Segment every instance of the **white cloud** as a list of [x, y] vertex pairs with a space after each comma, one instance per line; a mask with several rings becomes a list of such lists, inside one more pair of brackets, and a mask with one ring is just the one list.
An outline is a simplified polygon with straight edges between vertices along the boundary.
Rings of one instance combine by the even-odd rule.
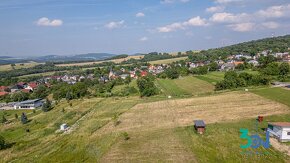
[[222, 4], [226, 4], [234, 2], [239, 2], [243, 0], [215, 0], [216, 3]]
[[144, 13], [140, 12], [136, 14], [136, 17], [144, 17], [146, 15]]
[[163, 27], [159, 27], [156, 29], [160, 32], [164, 32], [162, 33], [175, 31], [179, 29], [184, 29], [183, 25], [180, 23], [174, 23]]
[[192, 18], [182, 24], [185, 26], [204, 26], [208, 25], [206, 21], [207, 20], [199, 17], [201, 16], [197, 16], [197, 17]]
[[213, 13], [217, 12], [221, 12], [224, 11], [225, 7], [223, 6], [214, 6], [212, 7], [206, 8], [206, 12]]
[[49, 20], [48, 18], [44, 17], [41, 18], [35, 23], [39, 26], [48, 26], [55, 27], [63, 25], [63, 21], [59, 19]]
[[280, 25], [278, 23], [274, 22], [270, 21], [272, 22], [266, 22], [262, 23], [262, 27], [263, 26], [270, 29], [275, 29], [279, 27]]
[[255, 24], [253, 23], [240, 23], [236, 24], [232, 24], [227, 26], [233, 30], [233, 31], [242, 32], [246, 32], [254, 30], [255, 26]]
[[259, 16], [266, 18], [275, 18], [286, 17], [286, 16], [290, 17], [290, 4], [286, 4], [286, 5], [277, 6], [273, 6], [266, 8], [268, 9], [263, 10], [259, 10], [256, 14]]
[[210, 25], [205, 21], [207, 20], [199, 17], [201, 16], [197, 16], [197, 17], [192, 18], [187, 21], [181, 23], [179, 22], [175, 23], [162, 27], [157, 28], [158, 32], [164, 32], [162, 33], [175, 31], [181, 29], [186, 29], [187, 27], [194, 26], [205, 26]]
[[138, 40], [143, 42], [148, 40], [148, 38], [147, 37], [143, 37]]
[[191, 0], [180, 0], [180, 2], [185, 3], [189, 2]]
[[111, 29], [120, 28], [124, 26], [125, 21], [123, 20], [115, 22], [113, 21], [105, 25], [106, 28]]
[[191, 0], [161, 0], [160, 3], [163, 4], [169, 4], [177, 2], [186, 3], [190, 1]]
[[211, 18], [209, 19], [213, 22], [220, 23], [225, 23], [242, 22], [249, 21], [250, 19], [250, 15], [246, 14], [247, 13], [235, 14], [237, 15], [230, 13], [224, 12], [222, 13], [217, 13], [213, 14]]

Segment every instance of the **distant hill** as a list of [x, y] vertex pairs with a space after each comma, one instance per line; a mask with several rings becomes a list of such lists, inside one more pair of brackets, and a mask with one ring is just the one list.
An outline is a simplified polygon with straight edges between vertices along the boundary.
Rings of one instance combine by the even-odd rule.
[[116, 56], [116, 54], [102, 53], [89, 53], [85, 54], [69, 55], [64, 56], [56, 55], [49, 55], [37, 57], [16, 58], [14, 57], [4, 56], [0, 56], [0, 65], [16, 63], [25, 63], [30, 61], [39, 62], [74, 62], [81, 61], [79, 62], [86, 61], [90, 61], [103, 60]]
[[0, 56], [0, 59], [9, 59], [14, 57], [6, 56]]
[[49, 61], [54, 62], [61, 62], [78, 61], [89, 61], [102, 60], [115, 56], [115, 54], [103, 53], [89, 53], [87, 54], [83, 54], [62, 56], [54, 55], [50, 55], [38, 57], [32, 59], [33, 61], [40, 62], [45, 62]]
[[265, 50], [271, 50], [274, 52], [285, 52], [289, 51], [290, 43], [290, 35], [284, 35], [286, 36], [282, 36], [267, 38], [240, 43], [232, 45], [219, 48], [204, 50], [199, 53], [201, 53], [210, 55], [213, 54], [226, 55], [243, 53], [246, 54], [251, 54], [253, 55]]

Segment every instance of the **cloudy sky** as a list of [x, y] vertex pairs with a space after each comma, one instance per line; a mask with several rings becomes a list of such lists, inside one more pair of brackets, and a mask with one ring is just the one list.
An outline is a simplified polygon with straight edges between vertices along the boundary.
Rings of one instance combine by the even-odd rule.
[[105, 52], [118, 54], [125, 53], [132, 54], [142, 52], [149, 52], [153, 51], [164, 52], [172, 52], [212, 48], [260, 38], [269, 37], [273, 34], [276, 36], [281, 35], [290, 34], [290, 0], [24, 0], [0, 0], [0, 55], [25, 56], [58, 55], [77, 54], [93, 52]]

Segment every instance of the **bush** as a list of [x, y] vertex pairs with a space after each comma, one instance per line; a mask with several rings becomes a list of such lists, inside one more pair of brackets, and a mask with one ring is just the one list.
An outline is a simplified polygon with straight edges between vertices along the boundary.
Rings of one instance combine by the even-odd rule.
[[140, 92], [141, 97], [145, 96], [149, 97], [150, 96], [156, 95], [157, 93], [157, 88], [154, 83], [154, 78], [148, 77], [142, 77], [137, 80], [137, 84]]
[[0, 134], [0, 150], [5, 149], [6, 146], [4, 136], [3, 138]]
[[7, 120], [5, 116], [6, 115], [2, 115], [2, 117], [0, 123], [4, 123], [8, 121]]
[[130, 139], [129, 134], [126, 132], [123, 132], [122, 134], [125, 141], [126, 139], [126, 141]]
[[26, 124], [28, 121], [27, 117], [24, 112], [23, 114], [22, 112], [21, 119], [22, 124]]
[[166, 69], [165, 72], [167, 77], [171, 79], [177, 79], [179, 76], [179, 72], [175, 69], [177, 68], [168, 68], [170, 69]]
[[47, 98], [46, 100], [47, 101], [43, 104], [42, 109], [44, 112], [47, 112], [51, 110], [52, 109], [51, 100], [50, 102]]
[[225, 75], [224, 80], [223, 80], [219, 82], [215, 85], [215, 89], [218, 90], [231, 89], [235, 88], [248, 86], [255, 85], [267, 85], [270, 83], [271, 79], [269, 76], [263, 75], [253, 75], [246, 73], [245, 72], [238, 75], [236, 72], [232, 71], [228, 71]]

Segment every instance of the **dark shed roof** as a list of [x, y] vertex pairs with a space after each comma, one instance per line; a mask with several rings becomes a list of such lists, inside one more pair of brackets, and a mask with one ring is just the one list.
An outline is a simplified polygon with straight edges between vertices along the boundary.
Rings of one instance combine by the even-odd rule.
[[205, 127], [206, 126], [203, 120], [194, 120], [194, 123], [196, 127]]

